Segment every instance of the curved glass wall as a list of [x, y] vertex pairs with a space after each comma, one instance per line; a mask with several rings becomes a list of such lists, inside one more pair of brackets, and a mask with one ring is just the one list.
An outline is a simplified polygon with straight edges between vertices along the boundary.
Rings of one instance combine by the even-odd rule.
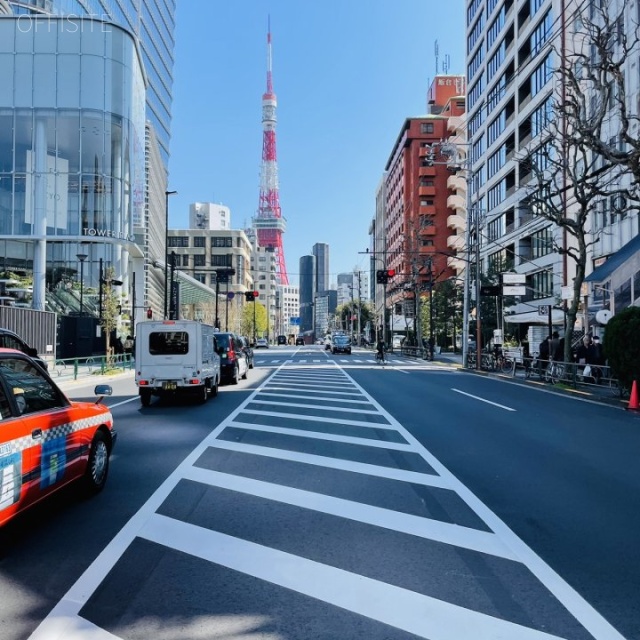
[[2, 270], [34, 268], [34, 299], [39, 276], [44, 286], [44, 268], [37, 262], [45, 256], [41, 244], [46, 244], [46, 284], [49, 289], [56, 286], [57, 274], [77, 271], [77, 254], [89, 254], [83, 269], [89, 282], [97, 281], [99, 260], [123, 274], [127, 269], [123, 256], [133, 238], [133, 226], [143, 226], [144, 186], [145, 87], [138, 49], [131, 34], [115, 25], [95, 20], [40, 16], [19, 16], [0, 19], [0, 142], [0, 239], [5, 259], [0, 264]]

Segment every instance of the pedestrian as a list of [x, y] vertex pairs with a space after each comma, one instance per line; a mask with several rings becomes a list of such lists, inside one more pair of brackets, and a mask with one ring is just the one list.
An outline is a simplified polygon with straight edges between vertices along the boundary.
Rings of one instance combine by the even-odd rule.
[[128, 355], [132, 355], [133, 351], [133, 336], [129, 335], [128, 335], [124, 342], [124, 353]]
[[545, 370], [548, 363], [549, 358], [550, 354], [550, 346], [551, 336], [549, 336], [540, 343], [539, 348], [539, 355], [540, 371]]
[[[549, 347], [549, 353], [550, 357], [557, 361], [559, 360], [556, 356], [557, 351], [560, 340], [558, 331], [553, 331], [550, 342]], [[559, 361], [563, 360], [561, 357]]]
[[578, 365], [582, 367], [581, 372], [582, 377], [585, 382], [597, 381], [595, 370], [595, 357], [596, 359], [595, 350], [589, 336], [585, 335], [581, 344], [578, 348], [576, 354]]
[[564, 359], [565, 340], [564, 336], [558, 340], [553, 352], [553, 360], [556, 362], [564, 362], [565, 358]]
[[599, 336], [595, 335], [592, 340], [592, 352], [593, 364], [592, 368], [596, 384], [599, 384], [603, 374], [602, 368], [605, 363], [603, 350], [600, 341]]

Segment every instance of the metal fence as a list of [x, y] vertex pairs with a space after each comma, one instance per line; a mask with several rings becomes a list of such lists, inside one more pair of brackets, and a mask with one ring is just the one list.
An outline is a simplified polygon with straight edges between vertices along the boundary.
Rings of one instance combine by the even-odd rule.
[[10, 330], [17, 334], [30, 346], [36, 349], [40, 356], [49, 360], [55, 359], [56, 350], [57, 320], [57, 314], [52, 312], [19, 307], [0, 306], [0, 327]]
[[125, 371], [134, 367], [134, 361], [130, 354], [124, 354], [122, 355], [112, 356], [109, 363], [107, 356], [96, 356], [84, 358], [80, 358], [58, 359], [49, 366], [49, 373], [51, 377], [58, 381], [65, 380], [76, 380], [79, 378], [88, 378], [94, 375], [102, 375]]

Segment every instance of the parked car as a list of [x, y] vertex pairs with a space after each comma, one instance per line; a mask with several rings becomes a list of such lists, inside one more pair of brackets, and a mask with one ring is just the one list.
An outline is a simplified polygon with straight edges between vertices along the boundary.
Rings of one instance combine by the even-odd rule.
[[296, 346], [305, 344], [304, 338], [302, 337], [296, 337], [295, 342], [295, 344]]
[[216, 333], [217, 351], [220, 357], [221, 363], [221, 370], [222, 380], [237, 385], [240, 378], [247, 379], [248, 370], [249, 368], [246, 356], [243, 350], [242, 340], [236, 334], [229, 332], [224, 332], [220, 333]]
[[15, 349], [28, 355], [47, 371], [48, 368], [47, 362], [39, 357], [36, 349], [30, 346], [17, 334], [5, 328], [0, 329], [0, 348]]
[[332, 342], [332, 353], [335, 354], [340, 353], [351, 354], [351, 343], [350, 339], [346, 336], [342, 335], [338, 335], [333, 337]]
[[278, 335], [277, 338], [277, 345], [287, 345], [287, 336], [285, 335]]
[[267, 348], [270, 346], [269, 345], [268, 341], [264, 338], [257, 338], [255, 347], [258, 348]]
[[249, 339], [245, 336], [238, 336], [242, 342], [242, 348], [245, 354], [247, 360], [247, 364], [249, 369], [254, 369], [254, 351], [250, 343]]
[[31, 358], [17, 350], [0, 349], [0, 462], [1, 474], [0, 526], [5, 524], [19, 513], [46, 498], [71, 482], [78, 481], [82, 483], [86, 492], [92, 494], [101, 491], [107, 479], [110, 456], [116, 441], [112, 415], [107, 407], [99, 403], [102, 396], [111, 395], [112, 389], [107, 385], [97, 385], [93, 391], [99, 398], [96, 403], [70, 401], [45, 371], [35, 364]]

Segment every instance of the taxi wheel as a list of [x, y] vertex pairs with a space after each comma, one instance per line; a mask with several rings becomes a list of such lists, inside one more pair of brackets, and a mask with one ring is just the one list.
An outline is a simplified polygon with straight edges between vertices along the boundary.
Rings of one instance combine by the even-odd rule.
[[101, 432], [97, 432], [91, 444], [88, 463], [84, 478], [85, 486], [89, 494], [94, 494], [100, 492], [103, 488], [107, 479], [109, 467], [109, 449], [106, 437]]

